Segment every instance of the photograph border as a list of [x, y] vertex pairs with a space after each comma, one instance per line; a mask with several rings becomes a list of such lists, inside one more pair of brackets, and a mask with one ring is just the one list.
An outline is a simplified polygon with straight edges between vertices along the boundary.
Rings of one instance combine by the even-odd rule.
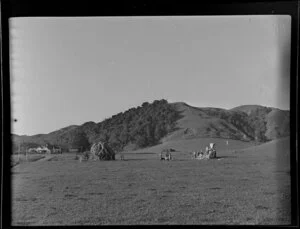
[[124, 3], [93, 1], [66, 1], [6, 0], [1, 1], [1, 63], [2, 119], [2, 131], [1, 184], [1, 227], [6, 228], [11, 227], [11, 176], [10, 155], [12, 142], [11, 137], [11, 109], [10, 98], [9, 41], [9, 18], [14, 17], [68, 17], [107, 16], [195, 16], [210, 15], [214, 16], [219, 15], [291, 15], [291, 41], [290, 76], [290, 138], [291, 182], [291, 203], [292, 209], [291, 226], [299, 226], [299, 206], [298, 159], [298, 150], [297, 146], [298, 132], [298, 87], [299, 83], [298, 79], [299, 57], [299, 2], [295, 0], [285, 1], [212, 1], [209, 3], [199, 3], [195, 4], [187, 2], [171, 3], [148, 3], [141, 1], [137, 3], [129, 2]]

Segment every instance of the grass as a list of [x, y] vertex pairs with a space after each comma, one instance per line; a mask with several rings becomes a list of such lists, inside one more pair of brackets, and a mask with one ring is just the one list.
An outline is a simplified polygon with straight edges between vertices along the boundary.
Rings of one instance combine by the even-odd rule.
[[21, 163], [28, 162], [32, 162], [37, 161], [41, 159], [45, 158], [45, 155], [37, 154], [28, 154], [27, 157], [23, 154], [21, 156], [21, 154], [19, 155], [12, 155], [11, 160], [11, 166], [15, 166]]
[[221, 160], [191, 160], [188, 151], [195, 147], [191, 141], [182, 142], [181, 148], [174, 143], [160, 146], [167, 147], [171, 146], [177, 150], [174, 161], [159, 161], [157, 153], [158, 148], [150, 148], [143, 151], [126, 152], [124, 161], [117, 160], [113, 161], [84, 161], [80, 163], [73, 154], [57, 155], [51, 161], [39, 161], [20, 164], [12, 169], [13, 195], [12, 205], [13, 209], [12, 220], [13, 225], [115, 225], [125, 224], [129, 225], [152, 224], [249, 224], [261, 225], [270, 224], [290, 224], [290, 193], [289, 156], [284, 154], [279, 161], [276, 150], [281, 148], [275, 144], [284, 145], [287, 141], [256, 147], [250, 145], [236, 146], [241, 143], [231, 144], [231, 149], [220, 148], [218, 155]]

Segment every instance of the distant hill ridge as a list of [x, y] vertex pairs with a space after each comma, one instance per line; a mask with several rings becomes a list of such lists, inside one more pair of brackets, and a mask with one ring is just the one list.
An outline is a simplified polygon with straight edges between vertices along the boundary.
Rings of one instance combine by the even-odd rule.
[[247, 105], [239, 106], [229, 110], [220, 108], [207, 107], [201, 108], [191, 106], [185, 103], [178, 102], [173, 104], [179, 112], [180, 111], [183, 116], [177, 123], [179, 130], [176, 131], [164, 138], [164, 141], [174, 140], [183, 138], [208, 137], [228, 138], [230, 139], [250, 141], [257, 140], [257, 141], [264, 142], [282, 137], [289, 136], [290, 121], [289, 111], [284, 111], [276, 108], [266, 107], [258, 105]]
[[172, 140], [212, 137], [231, 139], [246, 141], [255, 141], [264, 142], [283, 137], [289, 136], [290, 115], [288, 111], [257, 105], [247, 105], [239, 106], [229, 110], [225, 109], [209, 107], [200, 108], [191, 106], [183, 102], [169, 103], [165, 100], [156, 100], [151, 103], [146, 102], [135, 108], [131, 108], [124, 112], [119, 113], [101, 122], [97, 123], [91, 121], [80, 125], [73, 125], [52, 132], [47, 134], [41, 134], [30, 136], [23, 136], [13, 135], [14, 148], [21, 143], [25, 147], [31, 144], [45, 144], [58, 145], [64, 148], [81, 147], [88, 148], [94, 142], [98, 140], [106, 141], [116, 150], [141, 148]]

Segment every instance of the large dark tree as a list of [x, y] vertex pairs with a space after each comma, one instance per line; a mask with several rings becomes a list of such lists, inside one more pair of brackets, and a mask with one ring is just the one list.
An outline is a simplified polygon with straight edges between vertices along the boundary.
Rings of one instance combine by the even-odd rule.
[[90, 148], [90, 144], [86, 135], [84, 132], [77, 132], [77, 133], [72, 135], [70, 140], [69, 147], [70, 148], [75, 148], [79, 149], [86, 150]]
[[132, 108], [122, 113], [115, 115], [110, 118], [103, 121], [99, 126], [98, 133], [98, 139], [107, 142], [116, 150], [121, 149], [128, 144], [131, 143], [135, 144], [139, 147], [144, 147], [154, 145], [159, 143], [160, 139], [175, 129], [176, 122], [179, 118], [179, 113], [174, 107], [165, 100], [156, 100], [152, 103], [146, 102], [136, 108]]

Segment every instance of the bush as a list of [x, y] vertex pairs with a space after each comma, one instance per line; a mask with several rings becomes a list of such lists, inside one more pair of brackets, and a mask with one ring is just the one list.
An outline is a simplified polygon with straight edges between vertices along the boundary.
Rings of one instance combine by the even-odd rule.
[[89, 151], [85, 151], [83, 154], [83, 159], [88, 160], [89, 158], [90, 151], [89, 153]]

